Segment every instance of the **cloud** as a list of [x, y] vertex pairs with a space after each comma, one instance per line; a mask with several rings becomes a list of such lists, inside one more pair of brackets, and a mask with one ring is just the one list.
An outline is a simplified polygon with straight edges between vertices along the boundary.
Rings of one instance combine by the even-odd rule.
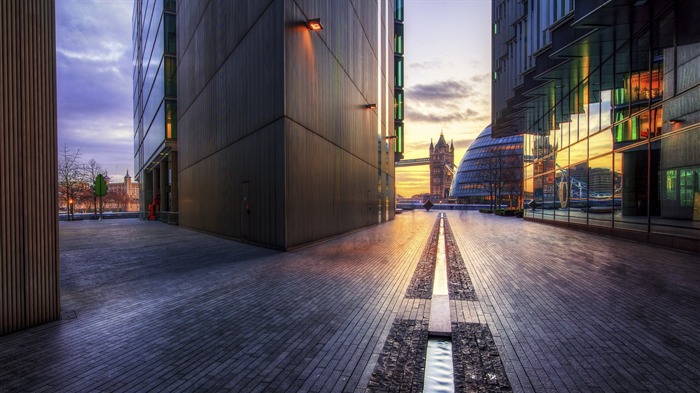
[[483, 74], [475, 75], [470, 78], [470, 81], [479, 83], [489, 79], [490, 75], [490, 73], [485, 73]]
[[440, 69], [445, 68], [445, 64], [439, 60], [431, 60], [427, 61], [407, 63], [407, 68], [411, 70], [429, 70]]
[[94, 158], [114, 175], [122, 175], [129, 169], [133, 168], [133, 132], [131, 14], [133, 4], [127, 1], [115, 2], [80, 0], [63, 0], [56, 3], [56, 51], [57, 73], [58, 123], [59, 147], [64, 145], [73, 150], [80, 149], [84, 161]]
[[406, 89], [407, 100], [411, 100], [429, 102], [442, 101], [468, 98], [475, 94], [475, 88], [470, 84], [464, 81], [448, 80], [426, 84], [418, 84]]
[[481, 122], [490, 120], [490, 113], [481, 112], [471, 108], [468, 108], [462, 111], [434, 113], [434, 111], [430, 112], [421, 111], [416, 107], [408, 107], [406, 110], [406, 120], [418, 122], [435, 123], [445, 124], [454, 122], [475, 121]]

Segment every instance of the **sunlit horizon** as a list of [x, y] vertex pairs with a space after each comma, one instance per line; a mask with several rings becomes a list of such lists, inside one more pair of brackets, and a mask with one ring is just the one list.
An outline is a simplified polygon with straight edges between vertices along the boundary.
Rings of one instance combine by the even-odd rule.
[[[456, 165], [460, 161], [469, 145], [490, 122], [490, 0], [405, 0], [405, 159], [427, 157], [431, 138], [436, 142], [442, 130], [448, 142], [454, 140]], [[59, 146], [81, 151], [83, 160], [96, 159], [106, 169], [114, 181], [120, 182], [127, 171], [135, 176], [133, 157], [132, 48], [131, 35], [131, 16], [133, 4], [132, 0], [117, 0], [109, 3], [79, 0], [63, 0], [56, 3], [58, 116]], [[405, 197], [429, 192], [429, 166], [396, 168], [396, 193]], [[108, 19], [110, 23], [106, 26], [101, 22]], [[440, 24], [431, 23], [440, 19]]]

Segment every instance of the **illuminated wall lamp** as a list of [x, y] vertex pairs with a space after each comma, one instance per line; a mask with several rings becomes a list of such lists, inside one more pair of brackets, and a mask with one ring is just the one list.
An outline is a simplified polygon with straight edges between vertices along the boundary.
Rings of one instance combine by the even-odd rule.
[[684, 119], [674, 118], [667, 121], [671, 124], [680, 124], [684, 123]]
[[323, 26], [320, 21], [320, 18], [314, 18], [316, 19], [311, 19], [307, 20], [306, 24], [309, 29], [313, 31], [323, 30]]
[[364, 106], [368, 109], [375, 109], [377, 108], [377, 104], [375, 103], [371, 103]]

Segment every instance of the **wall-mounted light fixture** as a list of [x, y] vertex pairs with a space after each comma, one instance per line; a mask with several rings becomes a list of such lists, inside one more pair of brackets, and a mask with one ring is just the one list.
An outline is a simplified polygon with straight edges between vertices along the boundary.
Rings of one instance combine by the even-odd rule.
[[311, 19], [307, 20], [306, 24], [309, 29], [313, 31], [323, 30], [323, 26], [320, 21], [320, 18], [314, 18], [316, 19]]
[[680, 124], [684, 123], [684, 120], [679, 118], [674, 118], [667, 121], [671, 124]]
[[368, 109], [375, 109], [377, 108], [377, 104], [375, 103], [371, 103], [364, 106]]

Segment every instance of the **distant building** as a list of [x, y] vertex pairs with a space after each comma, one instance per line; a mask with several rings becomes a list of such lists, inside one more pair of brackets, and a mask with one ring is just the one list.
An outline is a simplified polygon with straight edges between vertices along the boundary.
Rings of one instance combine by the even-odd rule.
[[493, 138], [491, 134], [491, 128], [489, 124], [479, 135], [469, 147], [461, 161], [453, 182], [450, 195], [460, 203], [519, 206], [522, 192], [522, 135], [500, 138]]
[[0, 98], [0, 133], [2, 140], [0, 144], [0, 239], [0, 335], [23, 329], [60, 318], [60, 279], [58, 241], [58, 206], [56, 60], [55, 3], [51, 0], [25, 0], [21, 1], [0, 1]]
[[436, 145], [433, 145], [432, 138], [429, 150], [430, 166], [430, 191], [431, 199], [435, 201], [448, 201], [450, 190], [454, 174], [454, 147], [452, 143], [448, 145], [445, 139], [442, 130], [439, 139]]
[[103, 202], [103, 210], [108, 209], [114, 211], [123, 211], [130, 212], [139, 211], [139, 204], [140, 184], [137, 182], [132, 182], [132, 179], [127, 170], [123, 183], [116, 183], [108, 182], [108, 189]]
[[152, 205], [159, 219], [172, 223], [178, 223], [178, 197], [177, 142], [178, 136], [176, 58], [176, 0], [135, 0], [132, 19], [133, 34], [134, 166], [136, 179], [140, 184], [140, 207], [141, 217], [146, 218], [149, 214], [149, 205]]

